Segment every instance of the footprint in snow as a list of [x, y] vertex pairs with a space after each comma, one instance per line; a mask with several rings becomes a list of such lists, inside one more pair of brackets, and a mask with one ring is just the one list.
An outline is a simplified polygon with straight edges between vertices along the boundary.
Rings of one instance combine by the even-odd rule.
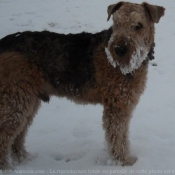
[[58, 155], [53, 158], [57, 161], [63, 161], [67, 162], [80, 160], [81, 159], [85, 156], [85, 153], [71, 153], [73, 154], [63, 155]]
[[52, 22], [47, 24], [52, 28], [58, 28], [59, 26], [59, 24], [57, 23]]
[[154, 62], [150, 64], [155, 67], [159, 65], [158, 64]]

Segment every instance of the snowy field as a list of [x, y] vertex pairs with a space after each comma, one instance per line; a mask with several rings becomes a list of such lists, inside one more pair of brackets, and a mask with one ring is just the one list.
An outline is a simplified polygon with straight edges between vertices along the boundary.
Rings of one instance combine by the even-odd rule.
[[[77, 105], [65, 99], [52, 98], [49, 104], [43, 104], [35, 119], [33, 124], [30, 128], [26, 141], [26, 148], [32, 155], [31, 160], [26, 161], [16, 167], [15, 171], [10, 174], [69, 174], [98, 174], [102, 175], [113, 174], [139, 175], [148, 174], [175, 174], [175, 0], [149, 0], [146, 2], [166, 7], [165, 15], [156, 26], [156, 37], [155, 60], [150, 62], [148, 80], [146, 89], [140, 100], [139, 104], [134, 112], [130, 127], [130, 137], [132, 154], [138, 156], [138, 161], [131, 167], [112, 166], [107, 163], [109, 158], [104, 142], [104, 132], [102, 128], [102, 106], [88, 106]], [[0, 0], [0, 38], [11, 33], [28, 30], [35, 31], [47, 30], [62, 33], [78, 33], [84, 31], [94, 33], [110, 27], [112, 21], [107, 22], [107, 6], [117, 2], [116, 0], [19, 0]], [[142, 0], [133, 0], [132, 2], [142, 3]]]

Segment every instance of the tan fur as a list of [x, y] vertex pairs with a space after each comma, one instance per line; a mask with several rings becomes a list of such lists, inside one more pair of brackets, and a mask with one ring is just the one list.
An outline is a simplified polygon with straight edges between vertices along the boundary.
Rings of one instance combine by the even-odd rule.
[[[129, 149], [129, 141], [128, 137], [129, 123], [134, 109], [139, 100], [140, 96], [144, 90], [147, 78], [147, 70], [148, 62], [146, 61], [143, 62], [141, 67], [133, 72], [133, 78], [130, 79], [126, 76], [122, 75], [119, 69], [113, 69], [106, 59], [106, 55], [103, 51], [105, 47], [104, 45], [101, 45], [98, 50], [96, 54], [94, 63], [96, 68], [96, 76], [97, 84], [96, 91], [94, 94], [94, 98], [97, 94], [101, 94], [101, 99], [104, 106], [103, 119], [103, 126], [106, 133], [106, 138], [110, 155], [116, 164], [119, 160], [123, 165], [132, 165], [138, 159], [131, 156]], [[116, 60], [122, 65], [128, 64], [131, 58], [131, 55], [135, 49], [140, 43], [144, 43], [149, 49], [154, 40], [154, 23], [159, 21], [160, 17], [164, 15], [164, 8], [157, 6], [149, 5], [146, 3], [141, 4], [143, 5], [128, 3], [120, 2], [117, 4], [108, 7], [109, 19], [112, 12], [113, 14], [113, 31], [115, 39], [112, 44], [110, 49], [111, 53]], [[128, 44], [132, 41], [132, 46], [129, 51], [124, 58], [120, 59], [114, 52], [113, 45], [120, 45], [123, 40], [128, 37], [129, 35]], [[138, 22], [142, 23], [144, 27], [141, 31], [136, 32], [134, 29]], [[150, 20], [149, 16], [151, 13], [152, 19]], [[131, 9], [135, 12], [130, 13]]]
[[140, 96], [144, 90], [147, 78], [147, 63], [143, 64], [140, 69], [136, 71], [134, 75], [134, 80], [133, 78], [129, 79], [125, 76], [121, 74], [121, 72], [117, 69], [112, 69], [110, 64], [107, 61], [105, 53], [101, 51], [104, 50], [104, 46], [100, 46], [99, 50], [101, 54], [97, 53], [95, 63], [97, 70], [96, 78], [97, 84], [95, 95], [93, 97], [97, 94], [101, 94], [101, 101], [104, 106], [103, 119], [103, 126], [106, 133], [105, 135], [111, 157], [116, 164], [119, 160], [123, 165], [132, 165], [136, 160], [136, 158], [130, 156], [129, 149], [129, 142], [128, 138], [129, 122], [132, 115], [133, 110], [138, 102]]
[[12, 157], [20, 162], [27, 154], [24, 147], [24, 142], [26, 135], [27, 130], [33, 119], [40, 105], [40, 101], [37, 97], [36, 94], [41, 91], [44, 83], [46, 84], [42, 78], [41, 79], [41, 74], [36, 66], [31, 65], [25, 61], [24, 57], [17, 53], [5, 53], [0, 56], [0, 169], [8, 169], [9, 167], [7, 160], [8, 154], [12, 147]]

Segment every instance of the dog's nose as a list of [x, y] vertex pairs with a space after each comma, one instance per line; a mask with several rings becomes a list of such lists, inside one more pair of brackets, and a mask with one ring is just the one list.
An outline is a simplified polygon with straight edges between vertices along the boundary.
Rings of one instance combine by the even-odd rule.
[[123, 57], [124, 57], [127, 52], [127, 47], [125, 46], [117, 46], [116, 48], [115, 46], [115, 51], [118, 56], [122, 58]]

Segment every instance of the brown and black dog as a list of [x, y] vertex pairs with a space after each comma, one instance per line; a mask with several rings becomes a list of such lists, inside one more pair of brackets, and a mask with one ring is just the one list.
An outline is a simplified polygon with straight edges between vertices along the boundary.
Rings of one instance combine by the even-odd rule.
[[0, 40], [0, 169], [6, 169], [10, 168], [8, 156], [11, 152], [11, 157], [20, 162], [28, 155], [24, 145], [27, 130], [40, 106], [41, 101], [48, 102], [51, 95], [55, 95], [59, 97], [66, 97], [71, 100], [79, 103], [88, 104], [86, 103], [100, 104], [104, 106], [103, 119], [103, 125], [110, 155], [112, 159], [115, 163], [119, 162], [123, 165], [132, 165], [137, 159], [130, 155], [128, 133], [130, 120], [133, 110], [138, 102], [140, 96], [143, 92], [146, 84], [147, 70], [149, 60], [153, 58], [154, 36], [155, 31], [154, 26], [164, 14], [165, 8], [147, 3], [137, 4], [122, 2], [108, 6], [108, 20], [113, 14], [113, 24], [111, 28], [95, 34], [88, 33], [72, 34], [67, 35], [48, 32], [49, 31], [37, 32], [25, 32], [9, 35]]

